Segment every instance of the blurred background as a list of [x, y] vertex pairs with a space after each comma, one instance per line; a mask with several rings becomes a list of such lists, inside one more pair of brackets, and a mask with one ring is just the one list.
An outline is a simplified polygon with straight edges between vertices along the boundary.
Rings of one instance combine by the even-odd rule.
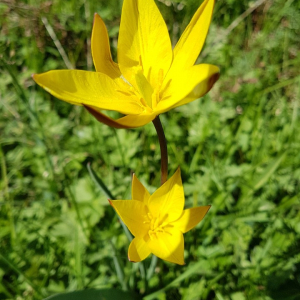
[[[253, 299], [300, 300], [300, 87], [300, 2], [296, 0], [217, 0], [213, 18], [206, 44], [198, 61], [218, 65], [221, 70], [221, 77], [210, 93], [203, 98], [161, 116], [168, 142], [170, 175], [181, 165], [187, 207], [211, 204], [212, 208], [202, 222], [196, 228], [185, 235], [185, 266], [181, 267], [159, 260], [150, 279], [145, 284], [137, 264], [128, 263], [127, 257], [128, 241], [113, 210], [108, 204], [106, 196], [89, 173], [87, 166], [91, 167], [116, 199], [131, 199], [131, 175], [133, 171], [152, 193], [160, 184], [160, 151], [153, 124], [130, 130], [116, 130], [99, 123], [82, 108], [59, 101], [44, 91], [32, 81], [31, 74], [56, 69], [74, 68], [93, 71], [90, 42], [94, 12], [100, 13], [108, 28], [113, 54], [115, 58], [122, 3], [117, 0], [48, 0], [0, 0], [0, 247], [0, 299], [42, 299], [55, 293], [90, 288], [112, 288], [133, 290], [142, 296], [160, 290], [153, 299], [201, 299], [240, 300]], [[202, 1], [198, 0], [156, 1], [166, 21], [174, 45]], [[124, 271], [125, 278], [121, 283], [116, 274], [115, 263], [116, 258]], [[147, 259], [144, 266], [148, 269], [152, 259]]]

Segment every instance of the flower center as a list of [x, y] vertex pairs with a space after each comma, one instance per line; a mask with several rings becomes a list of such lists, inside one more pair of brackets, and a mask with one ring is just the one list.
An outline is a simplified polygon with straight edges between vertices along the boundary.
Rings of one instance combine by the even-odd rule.
[[161, 233], [165, 233], [172, 234], [164, 229], [164, 228], [168, 226], [168, 223], [163, 221], [165, 219], [160, 217], [160, 215], [159, 213], [157, 217], [153, 217], [151, 213], [148, 213], [146, 216], [147, 221], [143, 222], [146, 224], [149, 224], [149, 228], [148, 233], [149, 237], [152, 239], [155, 237], [157, 237], [157, 234]]
[[123, 82], [129, 87], [128, 93], [134, 95], [139, 98], [140, 103], [143, 105], [145, 111], [147, 111], [150, 115], [155, 109], [161, 98], [160, 94], [162, 87], [164, 79], [164, 70], [160, 69], [153, 74], [152, 68], [149, 68], [146, 75], [144, 68], [141, 55], [139, 57], [139, 64], [131, 68], [131, 73], [128, 81], [122, 74], [120, 78], [124, 81]]

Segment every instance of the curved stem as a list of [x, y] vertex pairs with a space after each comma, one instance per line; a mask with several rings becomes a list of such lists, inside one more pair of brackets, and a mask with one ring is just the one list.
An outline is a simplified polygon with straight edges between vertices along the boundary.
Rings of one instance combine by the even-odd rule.
[[165, 136], [161, 122], [159, 118], [159, 116], [158, 116], [152, 121], [155, 127], [158, 137], [160, 145], [161, 155], [161, 185], [162, 185], [167, 181], [168, 173], [168, 159], [167, 144]]

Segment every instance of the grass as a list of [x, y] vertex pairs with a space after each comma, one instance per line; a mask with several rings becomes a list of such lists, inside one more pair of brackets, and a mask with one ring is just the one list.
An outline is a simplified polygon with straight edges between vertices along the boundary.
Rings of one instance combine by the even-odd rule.
[[[108, 26], [113, 53], [115, 57], [122, 1], [86, 0], [72, 1], [4, 1], [0, 3], [1, 26], [0, 31], [0, 133], [0, 299], [41, 299], [56, 293], [91, 288], [126, 288], [150, 299], [202, 299], [235, 300], [253, 299], [300, 300], [300, 155], [299, 129], [300, 95], [299, 56], [300, 32], [300, 5], [298, 1], [272, 0], [261, 1], [253, 11], [250, 6], [258, 2], [230, 0], [217, 0], [213, 21], [205, 47], [199, 61], [218, 65], [221, 69], [221, 78], [210, 93], [203, 98], [161, 116], [168, 142], [170, 175], [181, 165], [187, 206], [213, 204], [203, 223], [185, 236], [185, 254], [186, 266], [180, 267], [158, 260], [153, 276], [146, 282], [138, 265], [127, 262], [128, 240], [115, 214], [108, 204], [103, 185], [118, 199], [130, 199], [131, 172], [134, 172], [152, 193], [159, 185], [160, 155], [158, 141], [152, 124], [133, 130], [115, 130], [98, 123], [83, 108], [72, 106], [53, 98], [33, 83], [30, 74], [67, 67], [57, 47], [62, 47], [70, 64], [79, 69], [92, 69], [89, 47], [93, 13], [98, 11]], [[157, 1], [168, 25], [172, 41], [176, 42], [201, 1]], [[91, 169], [103, 182], [102, 189], [96, 184], [87, 167], [90, 163]], [[150, 257], [144, 264], [147, 272], [152, 262]], [[57, 40], [49, 35], [49, 28], [55, 33]]]

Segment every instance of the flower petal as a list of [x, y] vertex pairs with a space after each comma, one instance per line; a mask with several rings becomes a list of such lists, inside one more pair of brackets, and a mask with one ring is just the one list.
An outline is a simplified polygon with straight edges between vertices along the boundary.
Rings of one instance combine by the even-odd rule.
[[147, 209], [145, 205], [141, 201], [131, 200], [108, 200], [132, 234], [136, 237], [143, 238], [147, 233], [149, 229], [149, 225], [144, 223], [147, 213]]
[[201, 82], [194, 88], [192, 92], [185, 97], [185, 98], [178, 102], [173, 106], [173, 108], [181, 106], [193, 101], [203, 96], [209, 92], [212, 88], [217, 80], [219, 79], [220, 75], [219, 73], [216, 73], [212, 75], [212, 76]]
[[204, 217], [210, 208], [211, 207], [209, 204], [208, 206], [204, 206], [192, 208], [184, 210], [182, 216], [177, 220], [170, 225], [173, 225], [183, 233], [187, 232], [196, 226]]
[[158, 257], [167, 261], [181, 265], [184, 265], [184, 241], [182, 232], [175, 228], [170, 228], [164, 232], [158, 232], [154, 235], [148, 240], [147, 245], [150, 249], [152, 253]]
[[130, 244], [129, 246], [128, 253], [128, 257], [129, 261], [134, 262], [139, 262], [147, 258], [151, 253], [151, 252], [144, 239], [140, 238], [134, 238]]
[[174, 175], [158, 189], [149, 197], [148, 207], [153, 217], [159, 217], [157, 216], [163, 217], [165, 222], [171, 222], [177, 220], [182, 214], [184, 206], [184, 192], [182, 184], [180, 172], [180, 168], [178, 168]]
[[152, 121], [156, 116], [156, 115], [145, 114], [135, 115], [128, 115], [123, 117], [116, 120], [113, 119], [102, 113], [95, 108], [91, 107], [93, 106], [84, 105], [84, 106], [98, 121], [107, 125], [111, 127], [118, 128], [135, 128], [143, 126], [148, 123]]
[[135, 174], [133, 174], [132, 183], [132, 199], [135, 200], [142, 201], [146, 206], [148, 203], [148, 201], [150, 197], [150, 195], [148, 191], [138, 179]]
[[213, 87], [214, 83], [218, 80], [219, 76], [219, 69], [217, 66], [206, 64], [199, 64], [201, 65], [196, 65], [186, 70], [183, 70], [174, 76], [165, 86], [165, 88], [162, 92], [162, 98], [160, 102], [159, 102], [155, 111], [157, 113], [162, 113], [167, 111], [173, 108], [190, 102], [204, 95]]
[[186, 68], [193, 66], [201, 51], [205, 41], [211, 21], [215, 0], [205, 0], [195, 13], [192, 19], [181, 36], [179, 40], [174, 49], [174, 58], [171, 69], [172, 76], [179, 71]]
[[154, 88], [157, 85], [162, 72], [166, 76], [171, 64], [173, 54], [170, 39], [166, 25], [154, 1], [152, 0], [124, 0], [123, 5], [118, 44], [118, 62], [122, 73], [127, 80], [133, 84], [134, 79], [130, 73], [133, 67], [139, 66], [143, 71], [145, 76]]
[[80, 105], [90, 105], [101, 109], [110, 110], [114, 110], [124, 114], [132, 114], [134, 115], [142, 113], [144, 109], [139, 102], [133, 95], [127, 94], [124, 85], [127, 85], [123, 80], [118, 78], [114, 80], [102, 73], [76, 70], [57, 70], [39, 74], [33, 74], [33, 80], [54, 96], [69, 103]]
[[110, 49], [108, 32], [104, 23], [100, 16], [95, 12], [92, 34], [91, 43], [91, 48], [94, 64], [97, 72], [101, 72], [106, 74], [112, 78], [116, 78], [121, 76], [121, 73], [117, 64], [113, 62]]

